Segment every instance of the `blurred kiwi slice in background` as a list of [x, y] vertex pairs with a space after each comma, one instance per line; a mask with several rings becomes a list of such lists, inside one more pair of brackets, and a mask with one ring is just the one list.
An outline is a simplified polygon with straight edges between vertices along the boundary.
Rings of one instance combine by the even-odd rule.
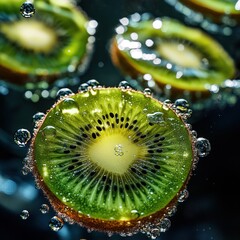
[[50, 83], [63, 76], [69, 73], [84, 71], [87, 66], [87, 63], [91, 54], [92, 46], [88, 36], [95, 31], [88, 31], [90, 21], [84, 12], [79, 8], [69, 1], [45, 0], [47, 1], [37, 0], [34, 1], [34, 6], [36, 11], [34, 16], [30, 18], [24, 18], [19, 11], [23, 1], [19, 0], [0, 0], [0, 79], [18, 85], [23, 85], [30, 82], [36, 83], [40, 81], [44, 81]]
[[208, 154], [210, 150], [210, 145], [207, 139], [196, 137], [187, 121], [189, 111], [189, 107], [186, 101], [180, 99], [174, 103], [165, 103], [153, 98], [149, 92], [142, 92], [134, 90], [128, 87], [125, 82], [121, 82], [119, 87], [99, 87], [92, 81], [87, 84], [83, 84], [77, 94], [71, 93], [64, 88], [61, 92], [61, 97], [43, 117], [35, 122], [35, 128], [28, 155], [25, 162], [25, 168], [31, 169], [38, 187], [42, 189], [57, 213], [69, 221], [73, 221], [92, 230], [119, 234], [127, 236], [136, 232], [150, 233], [155, 230], [166, 231], [170, 225], [169, 217], [175, 212], [178, 202], [184, 201], [187, 192], [186, 187], [199, 158]]
[[182, 3], [186, 6], [194, 10], [195, 11], [199, 12], [204, 16], [209, 18], [215, 22], [220, 23], [220, 22], [224, 22], [224, 17], [226, 17], [230, 18], [234, 20], [238, 23], [240, 23], [240, 2], [236, 0], [216, 0], [212, 1], [206, 0], [177, 0]]
[[209, 97], [211, 93], [209, 89], [212, 85], [217, 86], [221, 85], [226, 79], [232, 79], [235, 75], [235, 65], [233, 60], [220, 44], [200, 29], [189, 27], [174, 19], [165, 17], [159, 18], [142, 19], [136, 22], [132, 16], [129, 18], [120, 19], [121, 25], [116, 27], [116, 34], [112, 39], [110, 48], [110, 52], [112, 60], [115, 65], [125, 76], [129, 76], [137, 81], [141, 87], [141, 85], [147, 86], [157, 90], [158, 93], [163, 92], [164, 96], [173, 99], [181, 97], [187, 98], [193, 101], [204, 98]]

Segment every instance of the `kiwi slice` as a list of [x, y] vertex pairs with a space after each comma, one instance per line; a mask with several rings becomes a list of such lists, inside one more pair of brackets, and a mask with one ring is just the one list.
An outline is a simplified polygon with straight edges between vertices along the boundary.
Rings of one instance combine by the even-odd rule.
[[149, 86], [157, 85], [163, 90], [165, 86], [171, 88], [171, 97], [180, 98], [184, 92], [191, 96], [209, 96], [209, 86], [214, 85], [221, 85], [227, 79], [231, 79], [235, 73], [235, 68], [233, 60], [219, 43], [199, 29], [189, 27], [176, 20], [169, 18], [160, 18], [143, 20], [143, 16], [140, 21], [136, 22], [129, 18], [126, 24], [122, 24], [116, 28], [117, 34], [112, 38], [110, 50], [112, 61], [124, 74], [136, 79], [140, 76], [144, 83], [148, 82]]
[[89, 21], [87, 17], [83, 11], [69, 1], [65, 1], [49, 0], [45, 1], [35, 0], [34, 4], [36, 11], [34, 16], [26, 19], [21, 14], [19, 9], [22, 4], [22, 0], [0, 0], [0, 79], [21, 85], [30, 82], [38, 82], [42, 80], [52, 82], [65, 74], [75, 72], [81, 66], [87, 63], [91, 48], [89, 40], [89, 34], [87, 30], [87, 25]]
[[240, 22], [240, 5], [238, 1], [236, 0], [215, 0], [211, 1], [207, 0], [179, 0], [179, 2], [181, 2], [185, 5], [196, 11], [200, 12], [205, 16], [209, 17], [210, 18], [214, 21], [219, 23], [223, 21], [223, 17], [226, 16], [231, 17], [229, 18], [236, 20], [239, 24]]
[[119, 87], [94, 87], [84, 84], [78, 93], [61, 97], [37, 124], [34, 133], [30, 146], [28, 158], [28, 163], [33, 172], [38, 186], [43, 190], [53, 207], [60, 215], [92, 230], [124, 234], [142, 231], [153, 224], [160, 224], [163, 219], [167, 217], [170, 211], [175, 208], [181, 194], [184, 190], [199, 156], [196, 151], [197, 141], [185, 119], [188, 110], [186, 101], [180, 100], [176, 104], [160, 102], [148, 94], [128, 88], [123, 84]]

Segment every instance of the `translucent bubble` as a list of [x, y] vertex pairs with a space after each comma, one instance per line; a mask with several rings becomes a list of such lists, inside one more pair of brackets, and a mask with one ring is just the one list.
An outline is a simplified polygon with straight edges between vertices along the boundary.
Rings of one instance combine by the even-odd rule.
[[41, 112], [39, 112], [33, 115], [33, 122], [35, 126], [40, 120], [42, 120], [45, 116], [45, 114]]
[[149, 123], [157, 124], [158, 123], [162, 123], [164, 121], [163, 118], [163, 113], [161, 112], [156, 112], [152, 114], [147, 114], [147, 116]]
[[175, 105], [178, 110], [183, 113], [184, 113], [188, 112], [189, 108], [189, 104], [187, 100], [183, 99], [178, 99], [175, 101]]
[[160, 237], [160, 229], [158, 228], [154, 228], [150, 231], [149, 235], [151, 239], [156, 239], [159, 235]]
[[78, 89], [79, 92], [84, 92], [88, 91], [88, 89], [89, 85], [86, 83], [84, 83], [80, 85]]
[[126, 81], [121, 81], [119, 84], [119, 88], [123, 89], [127, 89], [130, 88], [130, 84]]
[[171, 226], [171, 221], [167, 218], [165, 218], [160, 222], [159, 227], [161, 232], [166, 232]]
[[41, 213], [45, 214], [49, 212], [49, 206], [46, 204], [42, 204], [40, 208]]
[[53, 138], [56, 136], [56, 128], [52, 126], [48, 125], [50, 126], [46, 126], [43, 130], [43, 136], [45, 139], [46, 140]]
[[54, 231], [58, 231], [63, 227], [64, 223], [62, 219], [56, 216], [55, 216], [51, 218], [49, 223], [49, 227]]
[[14, 135], [14, 140], [16, 144], [20, 147], [25, 147], [28, 141], [30, 140], [31, 136], [30, 132], [28, 130], [24, 129], [19, 129]]
[[169, 217], [173, 216], [177, 211], [177, 208], [178, 207], [175, 206], [171, 207], [168, 211], [168, 213], [167, 213]]
[[207, 156], [210, 152], [211, 151], [211, 147], [210, 143], [207, 139], [200, 137], [202, 138], [198, 138], [195, 144], [197, 151], [197, 153], [199, 157], [203, 157]]
[[123, 150], [123, 146], [120, 144], [119, 144], [114, 147], [114, 151], [116, 156], [123, 156], [124, 154]]
[[27, 175], [30, 171], [30, 168], [28, 166], [24, 166], [22, 169], [22, 173], [23, 175]]
[[184, 190], [180, 192], [178, 199], [178, 202], [183, 202], [188, 198], [189, 194], [188, 190], [184, 189]]
[[88, 81], [87, 80], [87, 84], [91, 87], [96, 87], [100, 85], [100, 84], [97, 80], [93, 79], [92, 79]]
[[62, 103], [61, 105], [61, 109], [63, 114], [78, 114], [79, 112], [79, 108], [78, 104], [74, 99], [70, 98], [65, 98]]
[[60, 89], [57, 93], [56, 97], [58, 98], [56, 99], [61, 99], [61, 98], [69, 95], [73, 93], [72, 90], [71, 90], [68, 88], [64, 88]]
[[145, 88], [143, 91], [143, 93], [147, 96], [151, 96], [152, 94], [152, 92], [150, 88]]
[[22, 16], [26, 18], [30, 18], [35, 14], [35, 10], [34, 6], [31, 2], [27, 2], [27, 1], [23, 3], [20, 8], [20, 12]]
[[29, 217], [29, 213], [28, 210], [23, 210], [20, 215], [20, 217], [24, 220], [25, 220]]

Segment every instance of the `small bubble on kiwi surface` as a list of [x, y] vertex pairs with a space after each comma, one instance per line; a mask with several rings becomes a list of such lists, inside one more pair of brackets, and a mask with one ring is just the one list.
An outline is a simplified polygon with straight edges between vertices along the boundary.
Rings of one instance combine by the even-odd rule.
[[196, 140], [192, 135], [186, 122], [176, 110], [176, 106], [170, 102], [162, 103], [148, 94], [121, 86], [114, 88], [97, 87], [93, 91], [93, 87], [89, 81], [86, 90], [81, 90], [77, 93], [64, 96], [51, 107], [35, 129], [28, 156], [28, 163], [40, 187], [48, 198], [54, 209], [73, 221], [92, 230], [104, 231], [109, 233], [132, 234], [143, 231], [150, 232], [155, 228], [162, 232], [160, 225], [167, 221], [165, 216], [170, 216], [178, 201], [180, 192], [184, 189], [190, 177], [193, 165], [199, 157], [195, 152]]

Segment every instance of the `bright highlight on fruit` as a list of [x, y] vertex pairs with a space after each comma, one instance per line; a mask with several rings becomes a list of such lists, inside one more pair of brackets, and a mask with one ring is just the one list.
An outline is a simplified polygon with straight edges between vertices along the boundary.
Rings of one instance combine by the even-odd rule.
[[149, 91], [141, 92], [129, 88], [125, 82], [120, 83], [120, 87], [101, 87], [96, 80], [91, 80], [86, 84], [81, 85], [78, 93], [74, 94], [68, 89], [59, 90], [59, 99], [46, 114], [35, 114], [35, 129], [26, 161], [26, 167], [33, 173], [38, 187], [42, 189], [55, 211], [69, 221], [73, 221], [92, 230], [102, 231], [110, 234], [117, 233], [125, 236], [140, 232], [150, 235], [156, 233], [157, 228], [159, 233], [167, 230], [171, 223], [168, 218], [175, 212], [178, 202], [183, 202], [188, 195], [186, 188], [199, 157], [207, 156], [210, 150], [210, 142], [204, 138], [197, 138], [196, 133], [186, 121], [192, 113], [186, 100], [180, 99], [173, 103], [169, 101], [163, 102], [153, 98]]

